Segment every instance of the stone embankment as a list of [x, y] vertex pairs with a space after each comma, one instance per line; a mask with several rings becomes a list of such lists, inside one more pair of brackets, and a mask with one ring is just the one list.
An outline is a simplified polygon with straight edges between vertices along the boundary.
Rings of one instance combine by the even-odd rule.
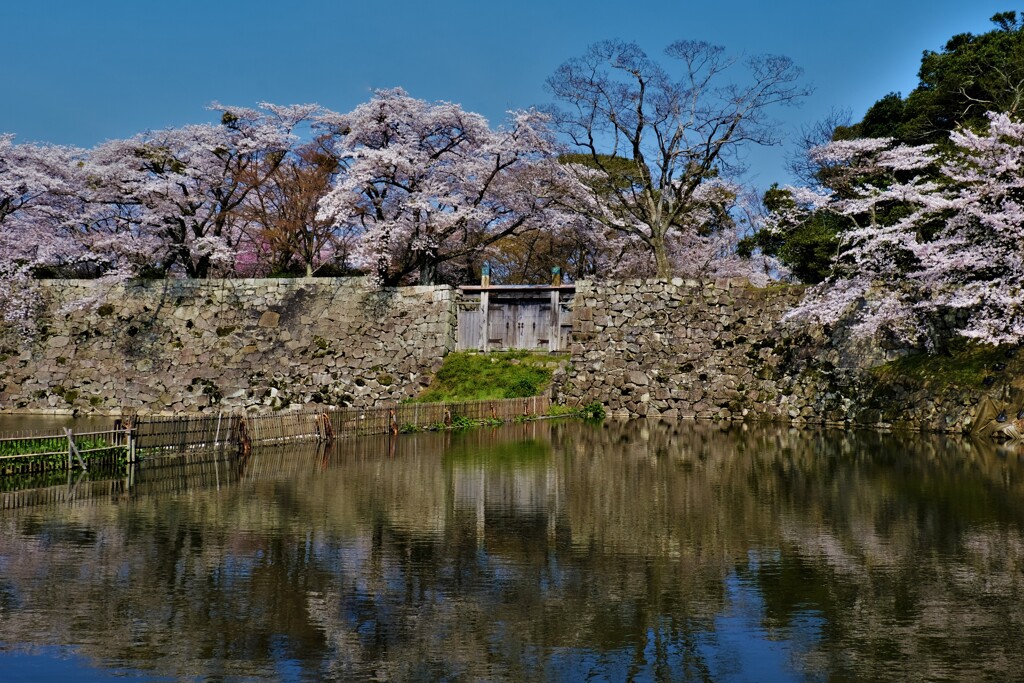
[[[33, 340], [26, 342], [8, 330], [0, 340], [0, 410], [107, 413], [135, 409], [159, 413], [206, 412], [242, 408], [280, 409], [300, 405], [371, 405], [381, 400], [396, 401], [415, 395], [454, 344], [455, 314], [452, 289], [445, 287], [412, 287], [373, 293], [365, 288], [361, 279], [323, 279], [205, 280], [141, 281], [104, 289], [90, 281], [45, 281], [41, 283], [46, 304]], [[90, 306], [75, 308], [76, 302], [93, 300]]]
[[802, 288], [785, 286], [755, 288], [745, 281], [729, 280], [705, 283], [675, 279], [671, 281], [639, 280], [610, 283], [577, 283], [571, 364], [559, 381], [558, 398], [572, 406], [600, 402], [613, 414], [718, 419], [761, 419], [816, 423], [906, 427], [951, 432], [992, 429], [997, 419], [1010, 420], [1019, 415], [1024, 393], [1024, 358], [996, 364], [988, 385], [976, 390], [953, 385], [938, 389], [880, 375], [871, 369], [903, 354], [900, 350], [886, 350], [854, 340], [842, 330], [800, 328], [783, 318], [802, 295]]
[[779, 353], [783, 338], [778, 332], [778, 320], [800, 297], [789, 289], [759, 290], [746, 286], [731, 287], [729, 282], [707, 285], [676, 279], [670, 282], [634, 281], [602, 284], [577, 282], [571, 366], [562, 390], [569, 402], [601, 402], [610, 412], [632, 416], [658, 416], [732, 419], [754, 414], [767, 417], [782, 417], [789, 403], [779, 394], [778, 368], [785, 358]]
[[[455, 292], [449, 287], [410, 287], [371, 293], [359, 278], [304, 280], [178, 280], [137, 282], [105, 289], [96, 281], [48, 281], [40, 283], [46, 300], [35, 337], [27, 342], [8, 330], [0, 335], [0, 410], [111, 413], [141, 410], [159, 413], [212, 412], [240, 409], [272, 410], [397, 402], [418, 394], [455, 344], [457, 326]], [[927, 384], [877, 368], [904, 353], [854, 341], [843, 329], [806, 329], [784, 321], [785, 314], [803, 295], [800, 287], [778, 286], [760, 289], [738, 280], [705, 283], [678, 279], [576, 284], [572, 356], [569, 367], [556, 378], [555, 400], [577, 407], [597, 402], [618, 415], [896, 426], [942, 431], [991, 433], [1011, 426], [1024, 435], [1024, 352], [989, 364], [983, 384]], [[92, 305], [76, 308], [74, 303], [89, 299]]]

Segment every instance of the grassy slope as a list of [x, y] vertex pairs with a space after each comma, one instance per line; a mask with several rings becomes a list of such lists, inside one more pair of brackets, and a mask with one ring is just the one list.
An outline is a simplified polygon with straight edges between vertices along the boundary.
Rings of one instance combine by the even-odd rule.
[[448, 355], [430, 387], [415, 400], [421, 402], [443, 402], [485, 400], [522, 397], [538, 395], [548, 388], [553, 371], [560, 361], [564, 361], [569, 357], [564, 354], [533, 353], [526, 351], [504, 351], [485, 354], [472, 352], [453, 352]]
[[984, 388], [988, 383], [999, 378], [1009, 368], [1011, 373], [1021, 365], [1016, 349], [971, 343], [961, 343], [946, 354], [936, 355], [925, 354], [909, 355], [876, 368], [873, 372], [878, 380], [889, 383], [901, 380], [923, 388], [939, 391], [954, 387], [968, 389]]

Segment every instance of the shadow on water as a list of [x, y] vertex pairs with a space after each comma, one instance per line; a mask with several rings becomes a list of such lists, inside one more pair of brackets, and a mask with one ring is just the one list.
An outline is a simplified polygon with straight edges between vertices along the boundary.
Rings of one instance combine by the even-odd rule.
[[398, 680], [676, 679], [681, 680], [1004, 680], [1024, 669], [1018, 634], [1024, 631], [1024, 460], [1018, 452], [946, 437], [650, 421], [621, 423], [539, 422], [492, 429], [341, 440], [330, 448], [262, 449], [243, 459], [214, 454], [167, 457], [121, 475], [121, 489], [0, 513], [0, 661], [45, 647], [86, 658], [98, 672], [121, 669], [181, 679]]

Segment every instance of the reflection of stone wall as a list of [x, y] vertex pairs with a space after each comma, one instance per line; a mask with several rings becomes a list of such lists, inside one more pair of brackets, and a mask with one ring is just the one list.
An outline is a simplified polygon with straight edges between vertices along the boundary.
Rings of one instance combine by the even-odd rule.
[[[607, 422], [547, 421], [498, 429], [339, 440], [329, 450], [259, 449], [248, 459], [143, 468], [136, 482], [86, 500], [0, 514], [0, 640], [9, 648], [75, 644], [75, 653], [105, 663], [183, 679], [212, 678], [325, 680], [410, 679], [527, 680], [571, 679], [639, 680], [1017, 680], [1024, 664], [1019, 634], [1024, 631], [1024, 463], [993, 445], [944, 437], [669, 420]], [[760, 634], [789, 665], [783, 677], [763, 673]], [[743, 660], [743, 650], [754, 652], [754, 672], [715, 667]], [[693, 676], [669, 667], [689, 661]]]
[[[163, 412], [210, 411], [246, 406], [278, 409], [293, 405], [366, 405], [381, 399], [395, 401], [414, 395], [424, 374], [437, 367], [445, 353], [453, 348], [454, 311], [450, 287], [412, 287], [371, 294], [355, 279], [281, 280], [142, 281], [105, 290], [93, 281], [43, 281], [49, 315], [40, 321], [40, 333], [29, 346], [12, 338], [0, 339], [0, 409], [103, 412], [140, 408]], [[97, 297], [96, 306], [63, 314], [62, 306], [88, 296]]]

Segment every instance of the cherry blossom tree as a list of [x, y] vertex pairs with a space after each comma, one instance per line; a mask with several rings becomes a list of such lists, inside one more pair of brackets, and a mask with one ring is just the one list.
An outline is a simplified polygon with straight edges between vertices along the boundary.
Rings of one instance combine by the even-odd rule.
[[188, 277], [203, 277], [230, 272], [237, 247], [247, 223], [243, 209], [253, 193], [278, 169], [298, 139], [293, 129], [320, 111], [316, 105], [277, 106], [264, 102], [259, 110], [212, 105], [224, 111], [220, 125], [194, 125], [146, 133], [127, 140], [112, 141], [93, 151], [91, 167], [97, 180], [92, 203], [108, 210], [107, 221], [118, 226], [113, 232], [121, 240], [134, 241], [150, 260], [152, 269], [159, 274], [179, 269]]
[[4, 240], [5, 261], [47, 263], [46, 253], [63, 253], [66, 248], [56, 246], [68, 232], [82, 210], [79, 199], [84, 177], [80, 171], [80, 163], [85, 151], [73, 148], [50, 145], [14, 144], [12, 135], [0, 135], [0, 239]]
[[766, 55], [743, 59], [727, 55], [722, 47], [696, 41], [677, 41], [665, 50], [671, 64], [663, 66], [649, 57], [637, 44], [608, 40], [590, 46], [583, 56], [565, 62], [548, 81], [549, 90], [563, 105], [553, 111], [554, 123], [583, 159], [566, 165], [577, 180], [567, 206], [644, 247], [658, 278], [667, 278], [687, 265], [672, 258], [673, 242], [692, 243], [700, 222], [696, 216], [707, 213], [709, 199], [715, 198], [721, 179], [742, 170], [736, 154], [747, 145], [771, 145], [779, 142], [778, 128], [766, 117], [773, 107], [794, 103], [810, 92], [798, 84], [801, 71], [786, 57]]
[[92, 268], [107, 257], [91, 252], [78, 238], [82, 231], [82, 218], [85, 212], [81, 198], [85, 177], [81, 170], [84, 150], [51, 145], [15, 144], [12, 135], [0, 135], [0, 314], [4, 320], [17, 324], [25, 331], [30, 329], [39, 297], [33, 279], [43, 274], [68, 274], [83, 266]]
[[932, 145], [905, 146], [886, 139], [866, 139], [829, 143], [815, 152], [838, 180], [848, 180], [845, 193], [800, 191], [793, 210], [825, 208], [849, 217], [856, 227], [843, 234], [843, 248], [834, 275], [813, 289], [792, 317], [828, 323], [853, 315], [859, 334], [885, 336], [933, 349], [943, 344], [950, 329], [960, 335], [991, 344], [1024, 342], [1024, 167], [1024, 124], [1004, 114], [990, 114], [988, 129], [980, 134], [962, 128], [951, 135], [951, 150], [940, 155]]
[[248, 199], [239, 212], [249, 227], [236, 257], [236, 271], [240, 259], [251, 257], [251, 268], [262, 268], [263, 272], [280, 273], [294, 272], [301, 269], [308, 278], [321, 267], [345, 268], [353, 241], [350, 228], [318, 216], [318, 204], [331, 188], [333, 180], [343, 169], [334, 154], [330, 137], [320, 136], [294, 148], [282, 163], [275, 158], [264, 159], [247, 173], [245, 181], [254, 187]]
[[352, 258], [380, 284], [394, 285], [413, 277], [422, 284], [463, 279], [491, 245], [506, 237], [542, 226], [551, 202], [557, 170], [552, 139], [543, 116], [535, 112], [515, 112], [508, 126], [494, 130], [481, 115], [464, 111], [459, 105], [446, 102], [431, 103], [411, 97], [401, 89], [377, 91], [372, 100], [347, 114], [321, 117], [321, 124], [337, 134], [337, 154], [346, 169], [321, 204], [321, 218], [357, 226], [360, 235]]

